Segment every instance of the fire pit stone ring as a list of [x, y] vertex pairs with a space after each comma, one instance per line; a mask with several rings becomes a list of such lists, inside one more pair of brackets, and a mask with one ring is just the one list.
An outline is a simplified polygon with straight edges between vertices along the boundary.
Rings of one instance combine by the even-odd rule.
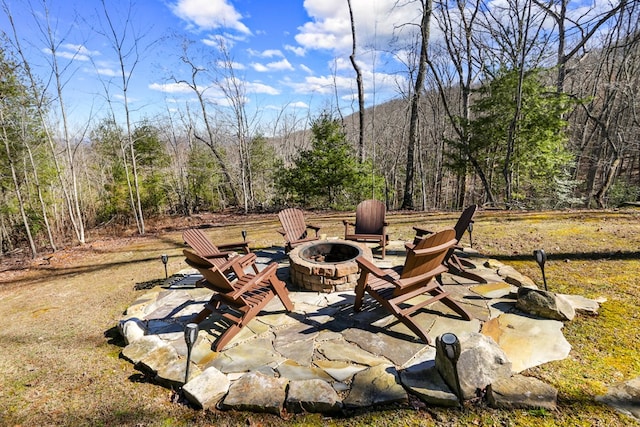
[[337, 291], [354, 290], [360, 274], [360, 269], [355, 259], [362, 256], [371, 261], [373, 260], [371, 249], [358, 243], [344, 240], [320, 240], [307, 243], [294, 248], [289, 252], [290, 268], [290, 278], [292, 283], [300, 288], [313, 291], [327, 293]]

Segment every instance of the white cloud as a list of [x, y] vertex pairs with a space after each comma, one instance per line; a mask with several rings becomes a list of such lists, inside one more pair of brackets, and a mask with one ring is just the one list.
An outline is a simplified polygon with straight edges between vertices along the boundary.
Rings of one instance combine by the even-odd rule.
[[[395, 35], [403, 35], [397, 29], [404, 24], [419, 22], [420, 16], [419, 2], [407, 2], [402, 6], [397, 6], [397, 0], [352, 0], [352, 5], [356, 31], [357, 43], [361, 50], [366, 46], [382, 48], [386, 48], [391, 39]], [[347, 2], [343, 0], [305, 0], [304, 5], [312, 20], [299, 27], [299, 32], [295, 37], [296, 41], [303, 47], [307, 49], [323, 49], [343, 54], [351, 51], [352, 43], [351, 27]]]
[[257, 93], [271, 95], [279, 95], [280, 91], [274, 87], [258, 82], [244, 82], [247, 92], [253, 93]]
[[247, 49], [247, 53], [251, 56], [261, 57], [265, 58], [280, 57], [284, 58], [284, 55], [280, 50], [276, 49], [268, 49], [261, 52], [253, 49]]
[[301, 56], [301, 57], [305, 56], [306, 52], [306, 50], [302, 47], [289, 45], [285, 45], [284, 49], [293, 53], [297, 56]]
[[294, 69], [293, 67], [287, 59], [283, 59], [280, 61], [273, 62], [266, 64], [256, 63], [252, 63], [251, 65], [255, 71], [262, 72], [279, 71], [283, 71], [288, 70], [293, 71]]
[[169, 7], [175, 15], [202, 30], [213, 30], [221, 28], [226, 28], [233, 29], [244, 34], [251, 34], [249, 28], [241, 22], [242, 16], [236, 10], [233, 5], [226, 0], [179, 0]]
[[157, 83], [153, 83], [148, 85], [149, 89], [166, 93], [191, 93], [192, 89], [185, 83], [162, 83], [164, 84]]
[[[59, 47], [56, 51], [56, 57], [85, 62], [90, 61], [92, 57], [99, 56], [101, 52], [97, 51], [92, 51], [88, 49], [83, 45], [77, 44], [66, 43], [59, 46]], [[52, 55], [52, 51], [47, 48], [41, 50], [47, 54]]]
[[303, 64], [302, 64], [298, 67], [307, 73], [308, 74], [314, 74], [314, 71], [309, 67]]

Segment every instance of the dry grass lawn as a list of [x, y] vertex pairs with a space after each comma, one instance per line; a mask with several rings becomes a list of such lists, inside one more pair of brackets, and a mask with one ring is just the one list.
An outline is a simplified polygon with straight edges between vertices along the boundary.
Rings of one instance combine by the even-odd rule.
[[[0, 329], [0, 426], [81, 425], [182, 426], [376, 425], [565, 426], [634, 426], [634, 421], [596, 402], [594, 398], [612, 384], [640, 376], [640, 211], [505, 212], [484, 211], [477, 214], [473, 235], [475, 249], [511, 265], [541, 284], [541, 274], [531, 255], [534, 249], [544, 248], [549, 257], [546, 270], [550, 291], [607, 299], [597, 317], [579, 316], [565, 326], [565, 335], [573, 347], [569, 358], [524, 372], [548, 382], [559, 390], [558, 411], [501, 411], [488, 408], [479, 402], [468, 403], [463, 409], [426, 408], [416, 402], [413, 408], [381, 408], [340, 418], [327, 419], [317, 415], [292, 416], [287, 419], [270, 415], [196, 410], [175, 401], [174, 393], [149, 381], [129, 363], [119, 357], [123, 342], [114, 328], [124, 311], [144, 291], [135, 291], [135, 284], [164, 277], [164, 270], [159, 258], [162, 253], [170, 254], [169, 273], [185, 268], [181, 254], [181, 229], [206, 221], [212, 228], [206, 232], [221, 242], [239, 239], [242, 229], [247, 229], [254, 248], [283, 244], [275, 229], [279, 227], [276, 215], [235, 216], [221, 215], [147, 223], [151, 231], [146, 237], [135, 237], [129, 231], [91, 232], [91, 241], [83, 246], [60, 250], [50, 259], [23, 260], [18, 258], [0, 257], [0, 313], [5, 322]], [[412, 225], [428, 225], [434, 229], [454, 225], [458, 213], [393, 213], [389, 214], [391, 239], [412, 240]], [[342, 213], [307, 213], [308, 221], [321, 225], [328, 235], [342, 235], [341, 219], [349, 216]]]

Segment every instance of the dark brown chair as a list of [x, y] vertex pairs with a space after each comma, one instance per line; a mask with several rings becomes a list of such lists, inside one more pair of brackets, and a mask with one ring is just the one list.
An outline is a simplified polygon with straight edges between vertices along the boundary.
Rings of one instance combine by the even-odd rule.
[[[360, 311], [365, 292], [370, 295], [427, 344], [430, 342], [426, 332], [412, 317], [419, 310], [437, 301], [441, 302], [458, 314], [465, 320], [471, 320], [472, 316], [454, 300], [449, 295], [434, 278], [448, 269], [441, 263], [448, 252], [456, 243], [454, 229], [447, 229], [425, 238], [408, 250], [404, 266], [393, 269], [380, 269], [362, 256], [356, 259], [361, 269], [361, 274], [357, 284], [354, 306], [355, 311]], [[431, 296], [412, 305], [408, 301], [423, 294], [427, 294]]]
[[[192, 248], [195, 253], [201, 257], [206, 259], [221, 271], [227, 273], [235, 269], [239, 271], [233, 271], [237, 275], [242, 275], [242, 269], [250, 264], [257, 269], [255, 263], [256, 255], [251, 252], [248, 241], [216, 245], [210, 241], [204, 233], [199, 229], [189, 229], [184, 231], [182, 235], [183, 239], [188, 246]], [[238, 252], [232, 250], [234, 249], [245, 253], [241, 257], [241, 262], [232, 264], [231, 259], [238, 256]]]
[[[466, 208], [459, 217], [454, 227], [456, 242], [456, 246], [450, 249], [444, 259], [444, 263], [448, 268], [450, 273], [459, 276], [481, 283], [487, 283], [486, 279], [470, 271], [474, 265], [458, 257], [455, 251], [463, 249], [460, 242], [465, 233], [468, 229], [469, 225], [473, 223], [473, 218], [477, 210], [478, 206], [474, 204]], [[414, 245], [425, 236], [434, 232], [422, 227], [414, 226], [416, 233], [414, 240]]]
[[[382, 249], [382, 259], [385, 258], [388, 241], [387, 230], [388, 223], [385, 218], [386, 210], [384, 203], [377, 200], [364, 200], [356, 207], [356, 214], [355, 223], [347, 220], [343, 220], [345, 228], [345, 240], [379, 243]], [[353, 227], [353, 232], [349, 231], [349, 226]]]
[[[314, 225], [308, 224], [305, 222], [304, 213], [300, 209], [294, 208], [287, 208], [280, 211], [278, 216], [283, 229], [276, 230], [285, 238], [285, 251], [288, 252], [296, 246], [319, 239], [318, 233], [321, 227]], [[309, 230], [313, 230], [315, 234], [309, 234]]]
[[[186, 258], [186, 263], [200, 272], [203, 276], [201, 285], [214, 291], [213, 295], [202, 311], [197, 314], [193, 322], [199, 324], [215, 311], [221, 313], [222, 317], [231, 324], [214, 343], [213, 350], [218, 351], [224, 348], [237, 333], [248, 323], [277, 295], [287, 311], [291, 312], [294, 308], [284, 283], [276, 276], [277, 263], [272, 263], [258, 273], [244, 273], [231, 282], [226, 275], [207, 259], [188, 249], [182, 251]], [[240, 263], [240, 257], [231, 258], [231, 262]]]

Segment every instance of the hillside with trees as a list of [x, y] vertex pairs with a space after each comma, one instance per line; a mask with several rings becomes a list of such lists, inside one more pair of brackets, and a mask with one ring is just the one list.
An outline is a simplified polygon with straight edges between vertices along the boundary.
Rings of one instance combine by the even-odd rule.
[[[509, 0], [489, 10], [483, 0], [448, 2], [414, 0], [405, 3], [421, 14], [421, 25], [415, 30], [414, 45], [391, 47], [406, 57], [407, 86], [399, 87], [397, 99], [346, 115], [330, 98], [325, 109], [302, 116], [283, 111], [273, 123], [259, 123], [247, 113], [242, 82], [224, 45], [202, 66], [187, 42], [181, 59], [183, 74], [172, 78], [189, 88], [197, 102], [186, 108], [138, 121], [132, 120], [128, 105], [129, 82], [137, 61], [138, 35], [107, 26], [102, 36], [112, 43], [123, 66], [117, 89], [125, 114], [110, 113], [79, 126], [69, 122], [65, 92], [66, 70], [63, 56], [56, 56], [57, 33], [43, 28], [43, 49], [49, 49], [50, 74], [45, 81], [33, 73], [16, 27], [4, 29], [0, 51], [0, 248], [2, 253], [28, 247], [32, 254], [53, 251], [63, 242], [84, 243], [92, 228], [112, 224], [135, 227], [140, 235], [145, 233], [145, 218], [169, 215], [188, 216], [201, 211], [272, 212], [290, 204], [308, 209], [351, 209], [363, 198], [383, 199], [389, 209], [457, 210], [471, 203], [506, 209], [606, 208], [640, 201], [640, 33], [640, 3], [618, 0], [594, 19], [578, 24], [566, 15], [567, 1]], [[212, 104], [203, 93], [205, 82], [212, 82], [227, 96], [227, 105]], [[105, 86], [104, 97], [115, 100], [112, 87]]]

